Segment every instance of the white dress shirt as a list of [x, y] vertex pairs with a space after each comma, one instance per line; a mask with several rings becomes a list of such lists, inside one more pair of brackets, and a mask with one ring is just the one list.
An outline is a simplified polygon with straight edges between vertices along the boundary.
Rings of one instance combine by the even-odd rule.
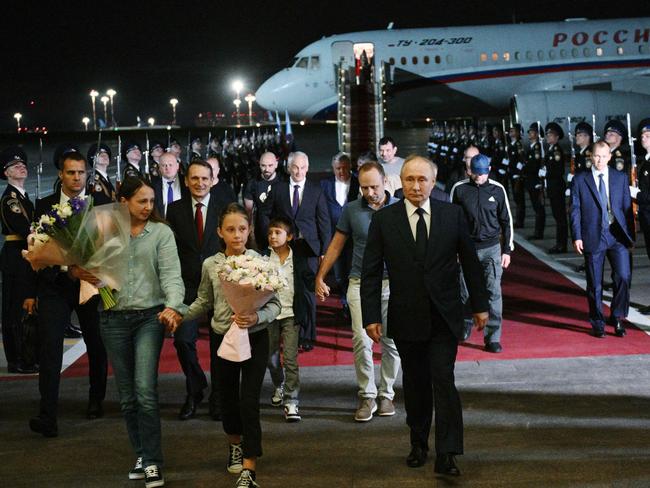
[[[407, 215], [414, 240], [416, 240], [417, 224], [419, 217], [418, 213], [416, 213], [417, 207], [412, 204], [408, 199], [404, 199]], [[430, 202], [428, 197], [421, 206], [425, 212], [423, 216], [424, 218], [427, 230], [427, 236], [430, 232], [430, 225], [431, 215]]]
[[342, 182], [335, 178], [335, 194], [336, 200], [340, 206], [344, 206], [347, 202], [348, 195], [351, 183], [351, 179], [346, 182]]
[[289, 180], [289, 200], [292, 206], [293, 206], [293, 200], [294, 186], [297, 185], [299, 186], [299, 205], [302, 201], [302, 198], [306, 181], [306, 178], [304, 179], [300, 182], [295, 182], [291, 177]]
[[609, 187], [608, 174], [608, 166], [602, 171], [597, 170], [595, 165], [592, 165], [592, 175], [594, 179], [596, 186], [597, 191], [599, 191], [599, 187], [600, 179], [599, 175], [602, 174], [606, 192], [607, 198], [607, 204], [608, 220], [611, 225], [615, 221], [611, 209], [611, 203]]
[[178, 175], [175, 179], [171, 180], [166, 179], [165, 177], [161, 177], [162, 183], [162, 192], [163, 202], [166, 210], [167, 205], [172, 202], [167, 202], [168, 182], [172, 180], [173, 197], [174, 197], [173, 201], [179, 200], [181, 197], [181, 190], [180, 183]]
[[201, 202], [202, 206], [200, 209], [203, 218], [202, 223], [203, 221], [203, 229], [205, 229], [207, 213], [207, 208], [209, 203], [210, 197], [209, 191], [202, 201], [197, 200], [193, 197], [191, 198], [192, 202], [193, 210], [194, 222], [196, 222], [196, 213], [199, 209], [195, 208], [197, 204]]

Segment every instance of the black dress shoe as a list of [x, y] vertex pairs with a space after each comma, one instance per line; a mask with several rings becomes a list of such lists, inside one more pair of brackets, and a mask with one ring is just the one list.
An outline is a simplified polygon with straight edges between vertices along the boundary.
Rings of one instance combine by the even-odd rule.
[[183, 406], [180, 411], [179, 416], [179, 420], [187, 420], [192, 418], [195, 416], [197, 407], [203, 399], [203, 394], [198, 394], [196, 395], [187, 395], [186, 400]]
[[309, 352], [313, 350], [314, 348], [312, 341], [308, 340], [303, 340], [300, 345], [300, 350], [303, 352]]
[[464, 323], [463, 338], [463, 342], [468, 341], [472, 333], [473, 321], [469, 320], [465, 320]]
[[16, 372], [20, 374], [35, 374], [39, 373], [39, 366], [36, 364], [31, 365], [27, 365], [19, 364], [16, 368]]
[[490, 342], [486, 344], [485, 345], [485, 351], [492, 353], [498, 353], [502, 352], [502, 347], [500, 343], [498, 342]]
[[601, 329], [597, 329], [593, 331], [593, 335], [597, 338], [605, 338], [606, 336], [605, 331]]
[[604, 282], [602, 286], [603, 290], [612, 291], [613, 289], [613, 282], [606, 282], [605, 284]]
[[644, 315], [650, 315], [650, 306], [645, 306], [638, 309], [639, 313], [643, 314]]
[[68, 324], [64, 332], [64, 337], [67, 338], [80, 338], [82, 337], [82, 333], [80, 328], [76, 327], [72, 324]]
[[424, 465], [428, 455], [428, 451], [420, 446], [414, 445], [406, 459], [406, 465], [413, 468], [420, 467]]
[[210, 403], [209, 408], [209, 416], [215, 421], [221, 421], [221, 417], [220, 410], [219, 406], [213, 403]]
[[549, 249], [548, 253], [551, 254], [562, 254], [567, 252], [567, 249], [565, 245], [564, 247], [562, 246], [557, 245]]
[[455, 456], [451, 454], [438, 454], [435, 461], [434, 472], [440, 474], [454, 476], [458, 476], [461, 474], [459, 469], [455, 461]]
[[614, 327], [615, 335], [618, 337], [623, 337], [626, 335], [626, 331], [624, 326], [622, 322], [620, 320], [616, 320], [611, 322], [611, 323]]
[[41, 434], [45, 437], [50, 437], [50, 438], [58, 436], [58, 429], [56, 423], [49, 422], [45, 421], [42, 417], [38, 416], [31, 419], [30, 418], [29, 425], [30, 428], [33, 432]]
[[543, 235], [535, 234], [531, 235], [530, 234], [527, 238], [527, 240], [542, 240], [544, 239]]
[[19, 373], [17, 363], [8, 363], [7, 368], [8, 373], [15, 374]]
[[97, 419], [103, 417], [104, 413], [102, 403], [101, 401], [94, 400], [90, 400], [88, 404], [86, 415], [87, 419], [92, 420]]

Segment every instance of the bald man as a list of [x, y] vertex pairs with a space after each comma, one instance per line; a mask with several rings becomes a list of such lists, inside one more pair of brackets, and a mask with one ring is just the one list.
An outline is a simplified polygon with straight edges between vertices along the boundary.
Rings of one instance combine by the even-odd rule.
[[262, 216], [266, 213], [266, 208], [271, 201], [270, 197], [275, 187], [282, 180], [277, 172], [278, 162], [276, 155], [271, 152], [266, 152], [261, 155], [259, 162], [260, 176], [253, 180], [249, 181], [243, 193], [244, 205], [250, 215], [254, 217], [254, 236], [258, 249], [264, 250], [268, 247], [267, 232]]

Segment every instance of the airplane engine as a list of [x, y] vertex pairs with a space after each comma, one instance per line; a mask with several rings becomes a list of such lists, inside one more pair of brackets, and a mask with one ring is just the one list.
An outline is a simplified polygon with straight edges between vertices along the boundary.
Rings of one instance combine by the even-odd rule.
[[630, 113], [633, 135], [636, 136], [637, 124], [643, 119], [650, 116], [650, 95], [627, 92], [588, 90], [576, 90], [572, 91], [550, 91], [515, 94], [510, 103], [511, 117], [523, 126], [525, 131], [532, 122], [539, 121], [544, 125], [551, 121], [555, 121], [566, 130], [567, 126], [567, 117], [571, 117], [572, 131], [576, 123], [584, 121], [592, 125], [592, 114], [595, 114], [596, 125], [595, 130], [600, 135], [607, 121], [617, 119], [626, 122], [626, 114]]

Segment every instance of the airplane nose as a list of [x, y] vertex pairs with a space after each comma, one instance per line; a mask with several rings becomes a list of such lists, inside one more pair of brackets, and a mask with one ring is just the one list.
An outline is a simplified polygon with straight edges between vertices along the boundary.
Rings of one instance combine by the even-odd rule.
[[266, 110], [282, 110], [289, 109], [290, 113], [294, 103], [296, 85], [300, 79], [295, 76], [291, 76], [287, 69], [275, 74], [261, 85], [255, 93], [257, 103]]
[[277, 110], [278, 108], [276, 92], [277, 88], [277, 83], [274, 81], [275, 75], [274, 76], [265, 81], [258, 89], [255, 94], [256, 99], [256, 103], [263, 108], [267, 110]]

